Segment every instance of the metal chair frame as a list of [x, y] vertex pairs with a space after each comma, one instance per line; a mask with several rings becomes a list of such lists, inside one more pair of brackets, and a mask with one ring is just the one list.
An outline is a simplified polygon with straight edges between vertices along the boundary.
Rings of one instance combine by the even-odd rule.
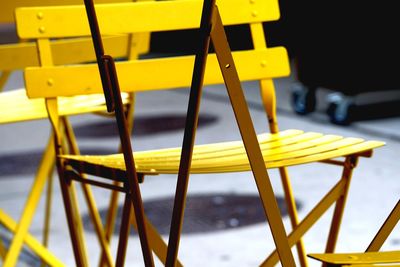
[[400, 220], [400, 199], [394, 207], [367, 248], [364, 253], [312, 253], [308, 255], [311, 258], [321, 261], [323, 265], [328, 267], [335, 266], [385, 266], [386, 263], [389, 266], [400, 266], [400, 250], [392, 251], [380, 251], [383, 245], [393, 230]]
[[[43, 262], [52, 266], [60, 266], [64, 264], [46, 248], [48, 243], [49, 236], [52, 189], [52, 174], [54, 170], [55, 160], [53, 141], [49, 141], [43, 153], [42, 159], [38, 167], [30, 193], [26, 201], [18, 223], [0, 209], [0, 223], [13, 233], [11, 244], [8, 250], [0, 241], [0, 253], [4, 266], [14, 266], [22, 249], [23, 243], [26, 243]], [[36, 66], [40, 64], [36, 49], [36, 43], [24, 41], [17, 44], [8, 44], [0, 45], [0, 56], [2, 60], [0, 66], [2, 71], [0, 79], [0, 87], [2, 90], [12, 72], [30, 66]], [[20, 95], [24, 89], [20, 89], [0, 94], [0, 103], [3, 99], [4, 104], [8, 105], [12, 103], [15, 108], [24, 107], [23, 111], [15, 110], [7, 110], [0, 121], [1, 124], [48, 118], [44, 104], [39, 101], [26, 99]], [[54, 54], [56, 64], [64, 64], [89, 61], [94, 59], [90, 38], [79, 38], [72, 40], [56, 40], [51, 43], [51, 47]], [[141, 41], [149, 38], [147, 32], [144, 37], [138, 34], [134, 37], [126, 35], [118, 35], [105, 38], [106, 46], [118, 56], [123, 57], [136, 58], [138, 54], [146, 52], [149, 44]], [[46, 194], [46, 199], [42, 242], [38, 241], [27, 233], [46, 183], [48, 183]], [[37, 3], [30, 1], [4, 2], [1, 11], [1, 23], [15, 23], [14, 16], [9, 16], [15, 8], [23, 6], [32, 6], [49, 4], [58, 5], [68, 5], [80, 3], [79, 1], [68, 0], [64, 1], [50, 1]], [[67, 118], [63, 118], [62, 122], [64, 126], [67, 145], [72, 153], [80, 153], [75, 138]], [[88, 187], [84, 186], [85, 196], [93, 215], [97, 210]], [[124, 97], [125, 106], [131, 120], [133, 113], [133, 105], [127, 104], [133, 101], [133, 93], [130, 98]], [[63, 115], [74, 115], [80, 111], [73, 107], [68, 111], [68, 106], [63, 105], [64, 109]], [[78, 52], [71, 56], [65, 56], [65, 48], [74, 49]], [[96, 108], [92, 107], [92, 111], [100, 113], [107, 107], [100, 105]], [[107, 227], [107, 236], [112, 230], [112, 224]], [[137, 42], [133, 46], [129, 47], [133, 41]], [[99, 222], [99, 217], [91, 217]], [[54, 139], [51, 134], [50, 140]], [[103, 2], [112, 2], [107, 0]]]
[[[216, 10], [211, 17], [212, 22], [202, 43], [204, 49], [210, 38], [217, 52], [218, 63], [213, 62], [214, 57], [207, 62], [204, 79], [201, 73], [204, 66], [197, 62], [203, 60], [208, 55], [204, 51], [196, 57], [196, 74], [193, 80], [184, 139], [182, 151], [178, 148], [162, 151], [151, 151], [153, 160], [147, 159], [149, 153], [135, 152], [136, 171], [141, 175], [163, 173], [178, 173], [177, 191], [167, 257], [167, 266], [173, 266], [177, 256], [188, 177], [188, 173], [206, 173], [244, 171], [252, 170], [262, 199], [265, 206], [274, 195], [267, 179], [266, 168], [279, 168], [293, 229], [286, 239], [280, 230], [281, 216], [269, 214], [274, 230], [276, 243], [281, 255], [275, 250], [261, 265], [266, 266], [275, 265], [280, 259], [284, 265], [291, 266], [291, 254], [287, 249], [286, 242], [291, 247], [296, 244], [299, 252], [301, 265], [306, 266], [305, 254], [300, 239], [335, 202], [336, 205], [327, 244], [326, 251], [333, 251], [337, 239], [352, 174], [360, 157], [370, 157], [374, 149], [384, 144], [378, 141], [366, 141], [359, 139], [313, 133], [300, 134], [292, 132], [279, 132], [277, 124], [275, 96], [272, 78], [283, 75], [287, 62], [287, 54], [279, 54], [281, 50], [267, 49], [261, 23], [255, 22], [250, 25], [255, 51], [273, 50], [280, 55], [267, 60], [250, 62], [247, 52], [234, 53], [235, 63], [241, 80], [260, 80], [261, 93], [268, 118], [271, 134], [265, 138], [269, 140], [262, 144], [262, 153], [258, 153], [260, 149], [252, 127], [245, 102], [240, 89], [240, 83], [234, 73], [234, 66], [230, 59], [229, 47], [224, 39], [223, 28]], [[228, 143], [208, 144], [202, 147], [193, 147], [199, 101], [201, 93], [201, 84], [216, 84], [224, 81], [210, 73], [220, 72], [221, 68], [243, 139], [242, 145]], [[174, 87], [185, 87], [188, 82], [186, 74], [192, 63], [188, 58], [184, 57], [148, 62], [132, 61], [125, 64], [116, 63], [122, 90], [157, 90]], [[310, 163], [319, 162], [343, 167], [342, 177], [303, 220], [299, 221], [287, 169], [288, 166]], [[78, 87], [86, 88], [88, 93], [99, 93], [100, 82], [94, 78], [97, 74], [93, 66], [78, 66], [65, 69], [53, 67], [26, 69], [26, 84], [44, 83], [50, 76], [58, 82], [51, 86], [44, 86], [40, 92], [32, 89], [29, 93], [29, 97], [55, 97], [59, 94], [64, 95], [80, 94]], [[104, 172], [116, 172], [114, 180], [124, 181], [117, 177], [126, 175], [126, 170], [117, 166], [123, 158], [116, 158], [99, 165], [99, 157], [71, 157], [63, 154], [64, 162], [79, 171], [89, 171], [93, 174]], [[151, 14], [145, 12], [145, 5], [116, 7], [109, 10], [98, 5], [99, 21], [102, 31], [108, 33], [115, 31], [113, 23], [105, 23], [103, 16], [108, 16], [108, 21], [112, 21], [111, 17], [117, 18], [117, 10], [126, 12], [137, 8], [142, 16]], [[63, 78], [78, 72], [88, 78], [84, 81], [75, 81], [76, 89], [63, 86]], [[71, 176], [73, 179], [125, 192], [125, 188], [102, 184], [93, 180], [83, 179], [78, 176]], [[168, 70], [175, 66], [180, 70], [181, 78], [173, 84], [170, 80], [164, 83], [162, 79], [175, 74]], [[152, 12], [159, 12], [158, 4], [167, 10], [180, 1], [166, 1], [152, 5]], [[300, 142], [286, 145], [285, 134], [298, 134]], [[160, 78], [152, 83], [142, 77], [149, 69]], [[148, 28], [142, 25], [136, 27], [142, 31], [150, 31], [160, 22], [152, 20], [146, 20], [149, 24]], [[135, 29], [135, 25], [120, 23], [118, 30], [123, 32]], [[219, 156], [202, 162], [202, 155], [213, 152]], [[219, 3], [222, 19], [228, 5], [223, 0]], [[123, 74], [128, 73], [140, 73], [141, 79], [135, 79]], [[195, 19], [184, 17], [181, 22], [193, 25]], [[222, 160], [230, 161], [235, 155], [239, 159], [236, 166], [232, 166], [232, 161], [227, 163]], [[251, 13], [251, 18], [257, 20], [263, 10]], [[82, 35], [87, 32], [78, 22], [74, 22]], [[23, 35], [36, 34], [28, 29], [24, 29]], [[70, 10], [71, 14], [78, 14], [81, 10]], [[248, 8], [254, 11], [259, 2]], [[43, 37], [50, 36], [52, 29], [48, 33], [44, 33]], [[186, 5], [193, 4], [189, 1], [181, 1]], [[175, 28], [162, 25], [166, 30]], [[225, 14], [231, 24], [233, 19]], [[274, 140], [283, 145], [272, 144]], [[276, 8], [270, 1], [271, 9]], [[215, 4], [208, 3], [213, 9]], [[343, 156], [344, 160], [335, 159]], [[214, 152], [224, 150], [219, 154]], [[118, 16], [126, 17], [122, 13]]]

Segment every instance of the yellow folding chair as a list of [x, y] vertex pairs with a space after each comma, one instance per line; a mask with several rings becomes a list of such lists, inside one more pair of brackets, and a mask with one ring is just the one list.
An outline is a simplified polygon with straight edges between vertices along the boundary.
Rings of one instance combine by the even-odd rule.
[[322, 262], [327, 266], [400, 266], [400, 250], [392, 251], [380, 251], [384, 243], [399, 221], [400, 219], [400, 200], [399, 200], [367, 248], [365, 252], [361, 253], [318, 253], [310, 254], [307, 256]]
[[[385, 144], [379, 141], [368, 141], [358, 138], [294, 130], [278, 131], [273, 78], [288, 76], [290, 70], [286, 50], [282, 47], [266, 47], [262, 22], [279, 19], [279, 7], [277, 1], [218, 0], [218, 6], [224, 25], [250, 24], [254, 49], [232, 52], [240, 81], [259, 80], [263, 100], [271, 133], [260, 134], [256, 141], [248, 111], [237, 82], [230, 72], [235, 70], [233, 61], [229, 61], [229, 48], [226, 44], [218, 12], [214, 13], [211, 31], [211, 39], [217, 53], [208, 56], [204, 79], [206, 85], [223, 83], [225, 79], [244, 142], [239, 141], [216, 143], [196, 146], [192, 149], [197, 120], [198, 104], [194, 99], [190, 103], [183, 148], [176, 148], [138, 152], [134, 153], [135, 167], [139, 177], [150, 174], [178, 174], [178, 180], [166, 264], [171, 267], [177, 259], [189, 174], [253, 171], [264, 208], [274, 235], [278, 250], [271, 253], [261, 266], [273, 266], [280, 260], [284, 266], [293, 266], [291, 254], [286, 245], [297, 246], [301, 266], [307, 265], [301, 238], [332, 205], [336, 204], [328, 239], [326, 251], [334, 251], [353, 170], [360, 157], [371, 157], [373, 149]], [[197, 28], [200, 23], [201, 1], [164, 1], [149, 3], [102, 5], [96, 6], [100, 28], [103, 34], [162, 31]], [[195, 60], [194, 55], [143, 60], [133, 60], [116, 63], [121, 89], [125, 91], [143, 91], [176, 88], [186, 88], [191, 85], [192, 67]], [[69, 96], [85, 93], [99, 93], [101, 86], [97, 66], [88, 64], [62, 67], [46, 66], [25, 69], [25, 80], [30, 98]], [[299, 221], [286, 167], [314, 162], [336, 165], [344, 169], [340, 179], [303, 220]], [[17, 16], [20, 20], [19, 33], [22, 37], [37, 38], [49, 38], [64, 35], [87, 35], [89, 30], [85, 21], [71, 20], [85, 12], [80, 6], [50, 17], [51, 12], [57, 8], [41, 9], [18, 9]], [[96, 175], [105, 175], [112, 180], [127, 176], [123, 154], [105, 156], [60, 156], [65, 164], [75, 169], [77, 173], [86, 172]], [[293, 229], [286, 238], [279, 212], [275, 207], [275, 200], [265, 168], [278, 168], [280, 173]], [[46, 21], [32, 20], [24, 25], [24, 18], [32, 18], [39, 11], [48, 14]], [[73, 177], [78, 181], [110, 187], [97, 181]], [[35, 29], [45, 26], [46, 32], [38, 33]], [[71, 76], [80, 78], [69, 81]], [[46, 82], [50, 79], [54, 82], [50, 85]], [[122, 187], [113, 190], [125, 191]], [[70, 29], [63, 25], [73, 25]], [[153, 18], [163, 17], [162, 21]], [[54, 20], [60, 22], [55, 26]], [[219, 63], [223, 70], [221, 75]], [[116, 177], [107, 176], [114, 173]]]
[[[13, 70], [17, 70], [27, 66], [34, 66], [38, 65], [38, 59], [36, 55], [35, 46], [32, 44], [26, 44], [18, 48], [18, 53], [11, 48], [3, 47], [0, 52], [0, 55], [2, 59], [2, 64], [0, 80], [0, 89], [3, 88]], [[90, 39], [83, 39], [79, 41], [55, 43], [54, 49], [59, 50], [56, 54], [55, 59], [55, 64], [61, 63], [62, 64], [78, 62], [83, 62], [87, 60], [93, 60], [93, 54], [91, 47]], [[77, 0], [63, 0], [59, 1], [55, 0], [17, 0], [13, 1], [2, 1], [0, 4], [0, 25], [7, 25], [11, 27], [15, 24], [14, 12], [16, 8], [21, 7], [44, 6], [52, 6], [81, 4], [81, 1]], [[115, 52], [115, 57], [126, 56], [127, 39], [130, 36], [121, 36], [123, 35], [107, 40], [105, 45]], [[62, 52], [66, 45], [70, 46], [74, 44], [78, 53], [73, 53], [66, 58]], [[128, 2], [132, 2], [132, 0], [97, 0], [96, 3]], [[143, 52], [147, 51], [146, 45], [136, 51], [144, 50]], [[115, 45], [109, 45], [112, 41]], [[40, 13], [36, 15], [40, 17]]]
[[[4, 266], [13, 266], [18, 258], [24, 238], [28, 246], [45, 262], [51, 265], [61, 262], [45, 249], [48, 238], [50, 214], [51, 187], [51, 176], [54, 164], [54, 148], [51, 140], [45, 150], [30, 193], [20, 218], [21, 222], [17, 223], [0, 208], [0, 223], [14, 233], [10, 248], [7, 250], [0, 241], [0, 250]], [[0, 114], [0, 124], [6, 124], [47, 118], [47, 113], [44, 101], [40, 100], [29, 100], [26, 96], [25, 89], [13, 89], [0, 94], [0, 103], [2, 107]], [[36, 66], [40, 64], [35, 42], [25, 41], [17, 44], [8, 44], [0, 45], [0, 68], [1, 72], [0, 87], [4, 87], [11, 72], [30, 66]], [[95, 59], [91, 39], [86, 37], [73, 39], [53, 40], [50, 45], [54, 58], [55, 64], [72, 64], [78, 62], [89, 62]], [[118, 58], [136, 57], [148, 51], [148, 33], [134, 35], [122, 35], [106, 36], [104, 39], [105, 47], [115, 52]], [[91, 112], [102, 113], [106, 110], [103, 96], [85, 96], [77, 98], [62, 99], [60, 106], [60, 112], [63, 116], [67, 116]], [[46, 181], [49, 181], [46, 197], [46, 211], [43, 232], [43, 246], [31, 236], [26, 235], [28, 230]], [[69, 0], [63, 1], [7, 1], [1, 4], [0, 13], [0, 23], [14, 23], [14, 8], [22, 6], [32, 6], [50, 4], [58, 5], [77, 4], [81, 1]], [[132, 99], [133, 95], [125, 94], [123, 100], [129, 109], [129, 113], [133, 113]], [[71, 146], [76, 147], [73, 135], [67, 135], [67, 140]], [[116, 2], [111, 0], [102, 0], [99, 2]], [[65, 51], [74, 51], [69, 55], [65, 54]], [[41, 14], [37, 14], [37, 17], [43, 18]]]

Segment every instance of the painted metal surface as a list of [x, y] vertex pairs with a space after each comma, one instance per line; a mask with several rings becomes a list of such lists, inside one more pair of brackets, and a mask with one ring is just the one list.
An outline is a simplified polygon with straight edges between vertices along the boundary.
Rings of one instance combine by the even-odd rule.
[[[237, 18], [239, 22], [244, 18], [252, 23], [251, 27], [256, 51], [234, 52], [234, 59], [241, 80], [259, 80], [272, 134], [262, 134], [257, 137], [263, 159], [256, 165], [271, 168], [280, 168], [289, 207], [293, 196], [286, 167], [301, 164], [319, 162], [337, 165], [344, 169], [341, 179], [302, 221], [297, 220], [297, 212], [294, 208], [291, 212], [293, 230], [286, 238], [277, 238], [283, 243], [288, 242], [290, 247], [300, 242], [301, 238], [329, 207], [336, 203], [336, 210], [331, 226], [330, 236], [328, 242], [328, 250], [334, 249], [344, 208], [348, 188], [355, 163], [360, 156], [370, 156], [372, 150], [383, 145], [383, 142], [364, 140], [356, 138], [317, 133], [309, 133], [298, 130], [279, 132], [276, 117], [274, 87], [271, 79], [288, 75], [290, 71], [286, 51], [283, 47], [267, 48], [264, 35], [261, 31], [258, 9], [243, 9], [246, 14], [224, 7], [224, 1], [218, 2], [223, 22], [229, 24]], [[194, 63], [194, 57], [177, 57], [165, 59], [153, 59], [146, 61], [129, 61], [116, 64], [122, 90], [150, 90], [190, 86], [191, 69]], [[30, 98], [50, 97], [101, 92], [100, 79], [96, 78], [96, 65], [82, 66], [44, 67], [27, 69], [25, 76]], [[243, 141], [234, 141], [198, 146], [194, 146], [190, 168], [190, 173], [208, 173], [250, 171], [251, 167]], [[136, 171], [143, 174], [178, 173], [182, 150], [177, 148], [138, 152], [134, 153]], [[102, 173], [105, 177], [113, 179], [126, 175], [126, 168], [122, 154], [103, 157], [91, 156], [63, 156], [66, 162], [78, 170], [94, 174]], [[148, 13], [142, 12], [146, 5], [153, 7], [154, 12], [156, 3], [132, 7], [131, 11], [140, 11], [141, 16], [136, 16], [142, 22], [149, 22], [150, 27], [161, 27], [161, 30], [198, 27], [200, 19], [195, 16], [181, 21], [183, 26], [172, 24], [165, 25], [154, 19], [150, 22], [143, 17]], [[219, 66], [215, 55], [210, 55], [203, 84], [223, 83], [223, 78], [219, 71]], [[139, 24], [138, 28], [132, 27], [135, 18], [123, 27], [117, 23], [110, 26], [100, 24], [108, 34], [132, 30], [146, 31], [155, 28], [146, 28]], [[124, 7], [129, 7], [125, 5], [99, 5], [99, 17], [114, 16]], [[29, 35], [42, 36], [53, 34], [52, 30], [40, 22]], [[274, 251], [261, 266], [271, 266], [279, 261], [279, 255]], [[273, 20], [277, 18], [276, 1], [271, 1], [271, 15], [269, 19]], [[72, 83], [67, 77], [72, 75], [81, 75], [74, 87], [65, 85]], [[172, 11], [173, 1], [161, 5], [159, 11]], [[89, 30], [82, 26], [74, 34], [87, 35]], [[188, 11], [192, 4], [185, 3], [175, 10]], [[37, 9], [24, 18], [37, 20]], [[72, 7], [67, 12], [82, 12], [82, 7]], [[63, 34], [70, 34], [78, 27], [71, 27]], [[127, 73], [137, 73], [140, 79], [132, 78]], [[278, 224], [280, 220], [275, 213], [272, 218]], [[56, 16], [61, 16], [57, 9], [48, 9], [47, 11], [55, 10]], [[239, 19], [232, 15], [224, 15], [229, 13], [238, 14]], [[304, 250], [298, 244], [298, 249], [304, 255]], [[345, 157], [344, 162], [333, 159]], [[229, 70], [229, 63], [221, 65]], [[24, 12], [31, 12], [30, 9], [20, 9]], [[301, 265], [305, 267], [307, 263], [301, 260]], [[178, 23], [175, 17], [171, 22]], [[152, 79], [156, 74], [159, 79]], [[151, 78], [145, 75], [151, 73]], [[270, 198], [272, 193], [266, 193]], [[251, 146], [258, 146], [257, 142]], [[35, 87], [41, 90], [30, 89]], [[50, 16], [48, 22], [52, 22]], [[109, 7], [110, 13], [106, 12]]]
[[[157, 1], [148, 1], [150, 2], [96, 5], [96, 10], [98, 14], [100, 27], [105, 35], [120, 33], [147, 32], [173, 30], [189, 28], [198, 28], [200, 24], [202, 1], [164, 1], [157, 3]], [[17, 30], [20, 38], [44, 38], [76, 36], [86, 36], [90, 35], [88, 24], [85, 20], [85, 11], [83, 6], [71, 6], [66, 9], [57, 7], [31, 8], [20, 8], [16, 9]], [[254, 1], [242, 0], [219, 0], [217, 4], [221, 10], [221, 17], [226, 25], [247, 23], [252, 22], [270, 21], [279, 19], [279, 8], [277, 0]], [[191, 14], [191, 16], [183, 16], [180, 14]], [[162, 20], [154, 19], [155, 18], [163, 18]]]

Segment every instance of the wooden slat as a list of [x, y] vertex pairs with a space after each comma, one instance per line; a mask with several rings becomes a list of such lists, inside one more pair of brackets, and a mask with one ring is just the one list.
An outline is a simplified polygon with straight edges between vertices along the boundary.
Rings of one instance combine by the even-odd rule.
[[[96, 10], [102, 35], [103, 34], [108, 34], [142, 32], [150, 32], [194, 28], [198, 28], [200, 24], [200, 20], [202, 1], [196, 0], [185, 0], [183, 1], [159, 1], [157, 4], [152, 1], [136, 3], [110, 4], [106, 4], [96, 5]], [[83, 5], [63, 7], [52, 7], [20, 8], [16, 9], [16, 16], [17, 30], [20, 37], [25, 39], [34, 38], [48, 38], [61, 37], [86, 36], [90, 35], [86, 14]], [[250, 1], [248, 0], [220, 0], [216, 2], [220, 8], [222, 18], [225, 26], [226, 25], [277, 20], [280, 16], [278, 2], [277, 0]], [[114, 23], [107, 23], [110, 21]]]

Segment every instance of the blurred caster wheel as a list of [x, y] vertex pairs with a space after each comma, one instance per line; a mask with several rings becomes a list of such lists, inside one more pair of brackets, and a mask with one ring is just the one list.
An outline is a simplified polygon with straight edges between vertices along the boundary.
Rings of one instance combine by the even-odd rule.
[[295, 112], [300, 115], [305, 115], [315, 111], [316, 105], [316, 88], [309, 88], [298, 84], [293, 87], [292, 98], [292, 107]]
[[340, 94], [334, 94], [328, 96], [328, 102], [329, 104], [327, 110], [327, 115], [328, 115], [331, 122], [335, 124], [340, 125], [346, 126], [352, 123], [354, 115], [355, 107], [354, 99], [353, 98], [344, 96]]

